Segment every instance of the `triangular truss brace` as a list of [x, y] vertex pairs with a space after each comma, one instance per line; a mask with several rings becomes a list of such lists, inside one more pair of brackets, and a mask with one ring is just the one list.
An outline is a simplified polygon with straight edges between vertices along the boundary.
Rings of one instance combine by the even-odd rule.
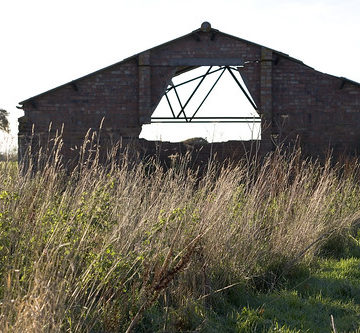
[[[235, 75], [233, 71], [237, 71], [237, 69], [231, 66], [219, 66], [219, 68], [212, 70], [214, 66], [210, 66], [206, 73], [175, 85], [172, 81], [164, 93], [172, 115], [172, 117], [151, 117], [151, 123], [210, 123], [214, 122], [221, 123], [261, 123], [261, 117], [197, 117], [196, 115], [222, 76], [226, 70], [228, 71], [254, 109], [254, 110], [258, 110], [256, 105], [248, 94]], [[215, 73], [220, 73], [212, 86], [191, 116], [187, 115], [185, 111], [189, 103], [207, 76], [214, 74]], [[188, 98], [185, 103], [182, 103], [177, 90], [177, 87], [181, 86], [199, 79], [201, 79], [191, 94]], [[175, 95], [180, 107], [180, 111], [176, 114], [167, 94], [172, 90], [174, 90]]]

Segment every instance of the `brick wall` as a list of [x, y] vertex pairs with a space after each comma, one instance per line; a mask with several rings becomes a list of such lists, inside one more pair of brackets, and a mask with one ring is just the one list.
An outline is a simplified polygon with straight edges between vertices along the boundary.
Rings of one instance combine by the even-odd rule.
[[325, 153], [328, 149], [333, 149], [335, 153], [341, 153], [345, 151], [352, 153], [358, 152], [360, 147], [360, 86], [343, 79], [319, 72], [311, 68], [285, 58], [280, 58], [273, 67], [273, 88], [272, 92], [273, 106], [274, 132], [278, 134], [280, 142], [288, 143], [299, 139], [303, 147], [309, 154], [315, 155]]
[[[50, 137], [62, 129], [64, 141], [63, 153], [70, 158], [73, 154], [73, 147], [81, 145], [85, 134], [88, 130], [97, 131], [102, 121], [101, 141], [105, 150], [121, 138], [138, 138], [142, 124], [150, 123], [150, 117], [160, 101], [168, 84], [177, 71], [185, 66], [218, 65], [230, 65], [237, 66], [259, 110], [262, 120], [262, 134], [261, 151], [265, 152], [273, 149], [276, 144], [292, 144], [299, 139], [303, 148], [313, 155], [321, 154], [330, 147], [339, 152], [358, 152], [360, 136], [360, 89], [358, 84], [319, 72], [286, 55], [247, 41], [211, 29], [208, 33], [199, 29], [193, 33], [141, 53], [109, 67], [22, 102], [25, 115], [19, 122], [19, 151], [21, 155], [29, 141], [33, 130], [36, 135], [36, 146], [42, 146], [49, 138], [49, 127], [51, 123]], [[243, 155], [244, 147], [250, 149], [249, 143], [239, 142], [218, 146], [222, 155]], [[152, 143], [148, 143], [148, 151], [154, 151]], [[170, 145], [166, 149], [174, 150], [177, 145]], [[203, 154], [209, 155], [204, 147]]]

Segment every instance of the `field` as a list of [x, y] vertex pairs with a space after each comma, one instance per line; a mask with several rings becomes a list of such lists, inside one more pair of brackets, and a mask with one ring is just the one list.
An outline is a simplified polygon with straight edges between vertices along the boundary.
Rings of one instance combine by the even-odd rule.
[[119, 163], [110, 158], [108, 165], [98, 164], [96, 158], [82, 159], [72, 173], [65, 172], [57, 155], [42, 163], [38, 172], [20, 170], [16, 162], [0, 162], [0, 332], [332, 332], [360, 332], [360, 199], [359, 165], [355, 162], [335, 165], [302, 159], [299, 152], [285, 155], [276, 152], [261, 162], [249, 161], [225, 167], [213, 164], [201, 176], [189, 168], [187, 158], [174, 158], [172, 168], [165, 170], [155, 161], [135, 161], [125, 156]]

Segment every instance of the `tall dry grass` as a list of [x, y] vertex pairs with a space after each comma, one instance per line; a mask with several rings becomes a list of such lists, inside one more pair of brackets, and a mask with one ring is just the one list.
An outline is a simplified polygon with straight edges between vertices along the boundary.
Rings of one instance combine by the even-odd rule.
[[270, 155], [260, 164], [246, 162], [225, 169], [218, 165], [209, 166], [208, 173], [199, 178], [196, 173], [188, 168], [186, 158], [175, 159], [171, 169], [163, 170], [155, 161], [139, 161], [135, 163], [124, 157], [120, 162], [111, 158], [105, 166], [97, 162], [97, 155], [86, 157], [84, 148], [78, 165], [70, 175], [62, 168], [60, 155], [54, 154], [44, 162], [38, 172], [19, 172], [15, 163], [0, 163], [0, 280], [0, 332], [80, 332], [99, 331], [106, 332], [131, 331], [140, 327], [144, 314], [165, 295], [166, 307], [184, 306], [187, 302], [200, 301], [211, 295], [238, 283], [248, 282], [258, 287], [268, 288], [295, 265], [301, 262], [309, 263], [328, 239], [343, 232], [358, 222], [360, 205], [357, 164], [345, 172], [342, 168], [302, 160], [297, 152], [284, 156], [279, 152]]

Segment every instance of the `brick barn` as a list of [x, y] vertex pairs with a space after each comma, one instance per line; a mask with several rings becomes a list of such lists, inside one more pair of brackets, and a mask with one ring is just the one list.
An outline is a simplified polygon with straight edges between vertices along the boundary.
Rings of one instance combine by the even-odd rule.
[[[50, 136], [63, 127], [63, 153], [66, 158], [71, 158], [74, 153], [74, 147], [80, 146], [88, 129], [97, 131], [102, 121], [101, 138], [101, 149], [106, 150], [119, 140], [137, 142], [143, 151], [154, 152], [159, 150], [160, 143], [138, 139], [143, 125], [153, 123], [152, 114], [168, 91], [177, 87], [172, 86], [172, 78], [201, 66], [208, 66], [210, 71], [229, 71], [240, 86], [235, 74], [240, 75], [247, 88], [246, 96], [258, 113], [261, 124], [261, 141], [257, 143], [259, 151], [263, 153], [273, 150], [279, 144], [292, 145], [297, 141], [306, 153], [315, 156], [323, 154], [330, 149], [336, 154], [347, 152], [353, 154], [359, 152], [360, 144], [360, 84], [345, 78], [322, 73], [283, 53], [261, 45], [215, 30], [208, 22], [204, 22], [200, 28], [186, 35], [135, 55], [117, 63], [20, 102], [24, 115], [19, 121], [19, 154], [20, 160], [31, 141], [33, 149], [43, 146], [49, 137], [49, 125], [51, 124]], [[202, 143], [201, 158], [206, 159], [210, 153], [217, 152], [220, 156], [238, 158], [248, 151], [253, 143], [249, 141], [231, 141], [211, 144]], [[166, 156], [178, 151], [182, 152], [194, 148], [185, 143], [170, 143], [162, 142], [162, 150]], [[185, 105], [179, 114], [172, 113], [174, 120], [192, 121], [197, 119], [185, 115]], [[243, 121], [239, 118], [233, 121]]]

